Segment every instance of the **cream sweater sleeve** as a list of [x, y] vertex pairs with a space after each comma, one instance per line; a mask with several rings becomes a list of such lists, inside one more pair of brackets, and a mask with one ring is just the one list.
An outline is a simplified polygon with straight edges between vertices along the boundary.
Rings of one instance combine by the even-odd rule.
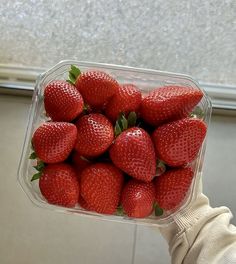
[[210, 207], [208, 198], [201, 193], [200, 193], [188, 212], [184, 215], [180, 216], [177, 215], [174, 219], [174, 223], [167, 227], [159, 228], [162, 234], [169, 244], [169, 249], [173, 264], [217, 264], [236, 263], [236, 227], [230, 224], [230, 220], [232, 215], [229, 209], [225, 207], [214, 208]]

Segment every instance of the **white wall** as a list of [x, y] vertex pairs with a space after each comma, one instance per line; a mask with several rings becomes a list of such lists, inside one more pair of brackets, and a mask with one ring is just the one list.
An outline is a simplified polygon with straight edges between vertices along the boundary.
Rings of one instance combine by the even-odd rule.
[[[39, 208], [33, 205], [23, 192], [16, 178], [16, 173], [24, 137], [31, 98], [8, 96], [0, 95], [0, 102], [0, 210], [0, 264], [33, 264], [50, 263], [62, 264], [66, 263], [105, 264], [112, 258], [114, 264], [132, 264], [134, 229], [134, 225], [97, 221], [83, 217], [66, 215]], [[205, 193], [208, 195], [213, 206], [227, 205], [236, 216], [236, 196], [235, 192], [236, 180], [236, 164], [235, 160], [236, 146], [236, 117], [213, 116], [210, 128], [204, 167], [203, 180]], [[141, 226], [138, 227], [136, 248], [133, 264], [166, 264], [170, 263], [167, 246], [157, 229]], [[236, 225], [236, 217], [232, 222]]]
[[236, 225], [236, 161], [235, 157], [236, 149], [236, 116], [212, 116], [211, 124], [209, 130], [209, 135], [207, 144], [207, 148], [203, 172], [203, 187], [204, 191], [210, 199], [212, 206], [228, 206], [232, 211], [234, 215], [233, 223]]

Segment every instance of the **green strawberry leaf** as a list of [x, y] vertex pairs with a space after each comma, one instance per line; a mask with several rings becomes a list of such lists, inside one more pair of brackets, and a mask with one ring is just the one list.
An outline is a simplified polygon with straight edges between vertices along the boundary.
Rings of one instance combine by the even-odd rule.
[[31, 182], [40, 178], [42, 174], [42, 172], [37, 172], [39, 173], [34, 174], [31, 180]]
[[42, 170], [45, 166], [44, 162], [43, 161], [39, 161], [36, 166], [33, 166], [36, 170], [40, 172], [41, 170], [42, 172]]
[[71, 84], [74, 85], [74, 84], [71, 80], [68, 79], [65, 81]]
[[202, 109], [200, 108], [202, 107], [196, 106], [192, 112], [190, 113], [190, 117], [195, 118], [203, 119], [204, 117], [204, 113]]
[[76, 78], [81, 74], [81, 72], [79, 68], [74, 65], [71, 65], [71, 71], [74, 75]]
[[115, 125], [115, 129], [114, 132], [116, 137], [121, 134], [122, 130], [119, 124], [119, 121], [117, 120]]
[[156, 207], [155, 210], [155, 214], [156, 216], [160, 216], [163, 215], [164, 212], [162, 208], [158, 207]]
[[69, 72], [69, 79], [66, 81], [74, 85], [76, 81], [76, 80], [81, 73], [80, 69], [74, 65], [71, 65], [71, 68]]
[[75, 75], [71, 72], [69, 72], [69, 78], [71, 81], [71, 82], [75, 83], [76, 79]]
[[135, 125], [137, 118], [136, 113], [134, 112], [130, 112], [130, 113], [127, 120], [124, 113], [122, 111], [119, 115], [115, 125], [115, 136], [117, 136], [122, 132], [130, 127], [136, 126]]
[[121, 128], [122, 128], [122, 121], [121, 121], [124, 115], [124, 114], [125, 113], [121, 112], [118, 117], [117, 120]]
[[137, 119], [137, 116], [135, 112], [133, 111], [129, 113], [128, 118], [128, 127], [134, 127], [136, 123]]
[[155, 216], [159, 216], [163, 215], [164, 211], [156, 202], [154, 204]]
[[36, 159], [37, 157], [36, 153], [34, 152], [32, 152], [29, 157], [29, 159]]
[[124, 115], [123, 114], [121, 118], [122, 130], [126, 130], [128, 127], [128, 122]]

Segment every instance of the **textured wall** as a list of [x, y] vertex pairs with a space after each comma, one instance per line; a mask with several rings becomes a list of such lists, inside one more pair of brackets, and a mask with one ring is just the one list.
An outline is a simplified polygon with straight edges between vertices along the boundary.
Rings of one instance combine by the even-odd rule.
[[13, 63], [47, 67], [52, 65], [60, 60], [68, 58], [127, 65], [187, 73], [203, 81], [236, 84], [236, 0], [168, 0], [132, 0], [128, 1], [122, 0], [87, 0], [71, 1], [67, 0], [59, 1], [36, 0], [26, 1], [10, 1], [0, 0], [0, 63]]

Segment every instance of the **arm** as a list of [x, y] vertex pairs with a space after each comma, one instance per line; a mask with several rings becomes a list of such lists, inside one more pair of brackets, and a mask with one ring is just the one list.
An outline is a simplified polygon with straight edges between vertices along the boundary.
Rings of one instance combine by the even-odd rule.
[[175, 217], [174, 223], [167, 227], [159, 228], [162, 234], [169, 244], [169, 249], [172, 259], [172, 263], [177, 264], [183, 263], [184, 264], [191, 264], [195, 263], [204, 264], [217, 264], [236, 263], [236, 227], [230, 224], [230, 220], [232, 215], [229, 209], [225, 207], [213, 208], [210, 207], [208, 198], [201, 193], [200, 193], [188, 212], [184, 215]]

